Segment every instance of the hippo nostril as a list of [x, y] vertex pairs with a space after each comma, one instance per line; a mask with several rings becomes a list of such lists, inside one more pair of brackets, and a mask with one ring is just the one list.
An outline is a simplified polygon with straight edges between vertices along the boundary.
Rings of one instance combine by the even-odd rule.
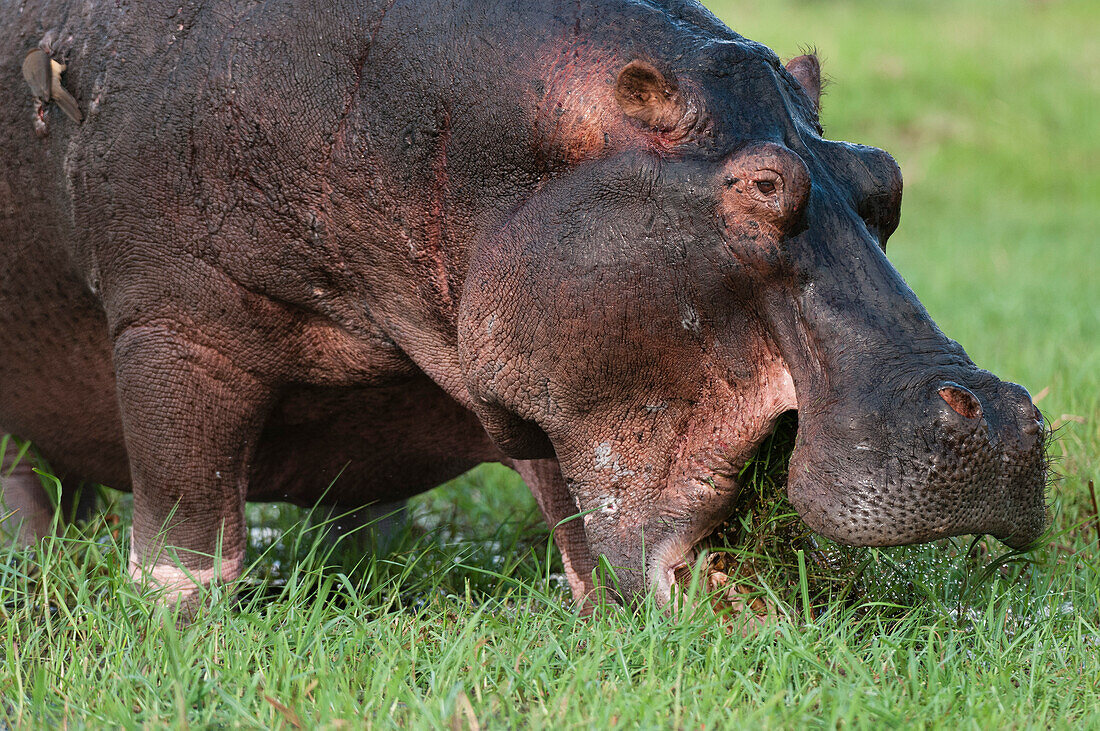
[[972, 392], [958, 385], [950, 384], [939, 389], [939, 395], [955, 412], [967, 419], [977, 419], [983, 414], [979, 400]]

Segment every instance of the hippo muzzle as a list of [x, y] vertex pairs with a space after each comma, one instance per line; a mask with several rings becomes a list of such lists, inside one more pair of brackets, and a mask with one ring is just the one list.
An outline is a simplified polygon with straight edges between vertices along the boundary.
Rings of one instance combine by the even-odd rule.
[[829, 410], [802, 415], [791, 464], [788, 491], [790, 500], [806, 523], [824, 536], [848, 545], [885, 546], [924, 542], [962, 534], [990, 534], [1013, 548], [1022, 548], [1040, 537], [1046, 522], [1044, 492], [1046, 471], [1044, 422], [1024, 388], [999, 381], [987, 372], [971, 368], [928, 377], [915, 384], [880, 386], [857, 404], [839, 402]]

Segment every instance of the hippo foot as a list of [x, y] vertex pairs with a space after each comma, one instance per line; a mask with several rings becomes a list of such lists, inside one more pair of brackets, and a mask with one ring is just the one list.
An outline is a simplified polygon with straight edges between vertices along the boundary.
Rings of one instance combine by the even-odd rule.
[[[0, 543], [29, 547], [45, 536], [63, 532], [65, 525], [71, 521], [87, 521], [96, 507], [97, 490], [78, 479], [67, 478], [60, 480], [61, 488], [60, 505], [55, 504], [57, 496], [49, 495], [35, 469], [49, 470], [49, 465], [39, 459], [33, 451], [28, 452], [18, 449], [13, 441], [0, 442], [3, 446], [0, 456]], [[0, 441], [6, 438], [0, 433]]]
[[158, 603], [176, 612], [179, 625], [184, 626], [192, 622], [212, 596], [208, 590], [213, 584], [227, 584], [240, 577], [244, 564], [243, 550], [234, 556], [223, 556], [207, 568], [188, 568], [182, 560], [176, 560], [166, 551], [161, 554], [157, 564], [144, 566], [132, 549], [129, 561], [129, 575], [136, 586], [154, 591], [157, 595]]

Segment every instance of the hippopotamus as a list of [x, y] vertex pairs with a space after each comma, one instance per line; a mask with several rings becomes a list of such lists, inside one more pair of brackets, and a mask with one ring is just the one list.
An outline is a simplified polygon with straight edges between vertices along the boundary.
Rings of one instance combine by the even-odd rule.
[[[820, 68], [813, 54], [783, 64], [771, 49], [740, 36], [690, 0], [330, 0], [227, 0], [174, 4], [32, 0], [0, 7], [0, 431], [30, 441], [67, 485], [86, 480], [133, 492], [130, 575], [164, 589], [169, 601], [186, 601], [243, 570], [246, 500], [347, 508], [397, 503], [487, 461], [509, 464], [524, 478], [553, 533], [576, 601], [600, 591], [598, 565], [612, 568], [617, 596], [629, 604], [651, 593], [667, 603], [677, 571], [697, 558], [697, 545], [735, 509], [739, 472], [785, 411], [798, 411], [787, 495], [809, 528], [841, 543], [879, 547], [985, 532], [1016, 548], [1035, 541], [1045, 528], [1046, 426], [1026, 390], [980, 369], [935, 324], [884, 253], [899, 220], [903, 182], [897, 163], [881, 149], [825, 139], [819, 119]], [[4, 477], [8, 502], [29, 505], [33, 476], [26, 467]], [[41, 90], [52, 67], [52, 94], [34, 92], [20, 75], [24, 63], [37, 69]], [[61, 88], [77, 108], [60, 114]]]

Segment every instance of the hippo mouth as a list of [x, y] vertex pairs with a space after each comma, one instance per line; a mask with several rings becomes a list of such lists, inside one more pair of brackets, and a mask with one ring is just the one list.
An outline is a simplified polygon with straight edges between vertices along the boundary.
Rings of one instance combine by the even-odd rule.
[[[717, 589], [727, 580], [728, 560], [715, 561], [714, 550], [749, 548], [751, 553], [769, 553], [760, 547], [769, 542], [791, 562], [796, 546], [823, 557], [822, 546], [835, 544], [835, 553], [850, 561], [857, 554], [847, 547], [882, 547], [929, 543], [960, 535], [990, 535], [1018, 552], [1037, 544], [1047, 525], [1045, 493], [1048, 482], [1047, 447], [1052, 434], [1045, 428], [1026, 459], [1017, 459], [1014, 468], [990, 475], [979, 469], [981, 479], [950, 482], [943, 477], [945, 469], [928, 468], [926, 483], [904, 488], [863, 480], [855, 488], [827, 485], [813, 472], [801, 467], [797, 457], [806, 433], [800, 430], [797, 411], [782, 414], [751, 460], [740, 470], [738, 495], [730, 516], [696, 541], [672, 540], [655, 552], [651, 578], [661, 600], [667, 601], [678, 587], [684, 588], [701, 553], [710, 554], [702, 570], [706, 589]], [[735, 581], [722, 596], [736, 604]], [[952, 493], [962, 496], [956, 501], [943, 501], [940, 496]], [[898, 508], [895, 493], [911, 503]], [[921, 516], [922, 505], [929, 515]], [[997, 461], [1007, 462], [1003, 454]]]
[[[743, 546], [752, 538], [780, 525], [790, 538], [804, 538], [811, 533], [787, 499], [788, 469], [795, 445], [798, 428], [797, 411], [791, 410], [780, 415], [769, 433], [759, 445], [753, 457], [734, 474], [739, 487], [731, 512], [716, 524], [697, 534], [695, 539], [682, 536], [674, 537], [655, 550], [650, 565], [650, 582], [656, 589], [658, 601], [663, 604], [670, 600], [676, 590], [686, 588], [701, 554], [708, 553], [707, 565], [698, 567], [703, 573], [707, 589], [718, 589], [726, 578], [723, 565], [715, 563], [713, 550]], [[741, 520], [746, 516], [760, 514], [761, 508], [780, 520], [760, 526], [756, 530], [746, 529]]]

